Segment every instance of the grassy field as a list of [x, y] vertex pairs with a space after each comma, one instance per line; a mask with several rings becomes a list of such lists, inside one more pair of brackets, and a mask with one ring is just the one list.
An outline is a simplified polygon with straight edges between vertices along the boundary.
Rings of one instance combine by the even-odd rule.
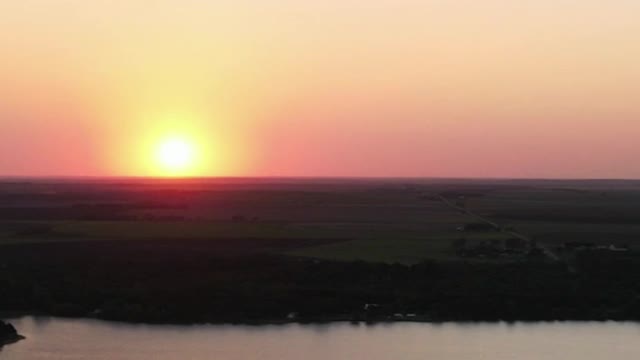
[[22, 235], [17, 235], [6, 232], [0, 235], [4, 242], [38, 241], [42, 239], [47, 239], [59, 241], [117, 240], [154, 239], [218, 239], [241, 238], [287, 238], [296, 236], [292, 231], [288, 231], [284, 224], [274, 223], [193, 222], [175, 221], [164, 222], [152, 221], [62, 221], [58, 222], [32, 222], [12, 223], [14, 227], [28, 227], [32, 226], [47, 228], [44, 232]]
[[490, 218], [505, 226], [510, 226], [543, 243], [559, 246], [565, 242], [582, 241], [604, 244], [628, 245], [636, 248], [640, 237], [640, 189], [626, 187], [620, 188], [613, 186], [608, 188], [584, 186], [580, 183], [570, 183], [561, 188], [553, 187], [539, 187], [523, 190], [493, 191], [481, 197], [469, 199], [467, 206], [474, 211]]
[[[398, 218], [385, 221], [326, 221], [283, 222], [179, 221], [69, 221], [4, 223], [5, 232], [0, 235], [0, 242], [7, 244], [42, 242], [155, 239], [208, 239], [214, 241], [232, 241], [236, 239], [254, 238], [259, 239], [316, 239], [337, 240], [331, 244], [294, 250], [288, 254], [342, 260], [357, 260], [414, 263], [426, 259], [439, 259], [452, 257], [451, 242], [461, 235], [455, 229], [469, 219], [464, 215], [452, 211], [444, 206], [439, 206], [437, 211], [432, 207], [425, 221], [402, 221]], [[39, 229], [37, 231], [20, 234], [20, 229], [32, 229]], [[477, 234], [478, 238], [488, 234]]]
[[[427, 234], [420, 237], [374, 237], [303, 248], [292, 251], [288, 254], [300, 256], [314, 257], [323, 259], [347, 261], [365, 261], [408, 264], [415, 264], [425, 260], [452, 261], [461, 261], [455, 253], [452, 245], [453, 241], [462, 235], [456, 233]], [[506, 239], [508, 235], [504, 233], [477, 233], [471, 234], [467, 233], [463, 236], [469, 241], [498, 240]]]
[[634, 245], [640, 237], [640, 184], [635, 182], [521, 181], [370, 180], [251, 182], [247, 180], [236, 183], [208, 182], [173, 183], [169, 182], [82, 183], [0, 183], [0, 244], [73, 241], [160, 239], [199, 239], [215, 241], [231, 241], [237, 239], [323, 239], [331, 241], [287, 251], [290, 255], [339, 260], [357, 260], [412, 264], [428, 259], [459, 261], [451, 244], [462, 237], [471, 242], [502, 240], [511, 235], [503, 232], [463, 233], [456, 230], [459, 226], [479, 221], [437, 200], [433, 195], [442, 195], [457, 204], [462, 196], [466, 208], [505, 227], [511, 227], [541, 242], [557, 245], [567, 241], [587, 241]]

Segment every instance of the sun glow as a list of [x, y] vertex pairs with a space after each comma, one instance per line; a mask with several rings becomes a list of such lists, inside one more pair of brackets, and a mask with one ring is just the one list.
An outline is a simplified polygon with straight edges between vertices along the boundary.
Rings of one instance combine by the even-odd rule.
[[184, 139], [175, 138], [173, 139], [166, 140], [160, 144], [157, 150], [157, 160], [162, 169], [164, 174], [168, 176], [186, 175], [193, 170], [196, 164], [196, 155], [194, 147], [190, 142]]
[[132, 126], [125, 132], [119, 129], [117, 133], [122, 139], [111, 157], [114, 169], [124, 176], [134, 176], [176, 178], [231, 176], [244, 172], [247, 160], [244, 147], [237, 147], [241, 142], [236, 138], [236, 134], [224, 126], [227, 122], [215, 121], [217, 119], [233, 118], [225, 114], [201, 111], [189, 110], [198, 106], [184, 106], [187, 110], [177, 110], [160, 108], [147, 111], [136, 110], [119, 116], [131, 120]]

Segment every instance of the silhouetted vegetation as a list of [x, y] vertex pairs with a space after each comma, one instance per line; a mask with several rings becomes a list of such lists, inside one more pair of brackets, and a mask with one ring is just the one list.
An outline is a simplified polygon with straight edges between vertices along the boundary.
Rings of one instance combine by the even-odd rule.
[[0, 348], [5, 345], [16, 342], [20, 340], [24, 339], [24, 337], [18, 334], [15, 328], [10, 323], [6, 323], [0, 320]]
[[640, 290], [640, 258], [629, 253], [616, 257], [610, 254], [580, 253], [577, 273], [572, 273], [563, 264], [533, 261], [506, 264], [425, 262], [409, 266], [405, 265], [357, 262], [335, 262], [277, 256], [258, 252], [253, 241], [214, 242], [186, 240], [180, 241], [146, 241], [21, 245], [4, 246], [0, 255], [0, 309], [30, 313], [42, 313], [63, 316], [87, 316], [115, 320], [176, 323], [209, 322], [320, 321], [341, 319], [379, 321], [397, 318], [397, 314], [416, 314], [411, 318], [419, 320], [497, 320], [640, 319], [640, 305], [637, 295]]

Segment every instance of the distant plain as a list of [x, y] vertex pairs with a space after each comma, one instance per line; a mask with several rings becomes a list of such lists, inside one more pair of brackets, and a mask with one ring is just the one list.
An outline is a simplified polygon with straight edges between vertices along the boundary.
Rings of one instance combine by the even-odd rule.
[[557, 246], [569, 241], [580, 241], [636, 247], [640, 232], [640, 181], [523, 180], [360, 179], [280, 179], [164, 180], [127, 179], [117, 180], [11, 180], [0, 182], [0, 244], [14, 244], [56, 242], [173, 239], [177, 241], [191, 239], [218, 241], [232, 241], [239, 239], [267, 239], [294, 242], [308, 240], [286, 249], [266, 249], [288, 255], [335, 260], [414, 264], [424, 260], [459, 261], [451, 243], [463, 237], [468, 241], [506, 240], [510, 235], [504, 231], [460, 233], [460, 227], [478, 220], [434, 197], [440, 195], [454, 203], [505, 228], [517, 231], [543, 244]]

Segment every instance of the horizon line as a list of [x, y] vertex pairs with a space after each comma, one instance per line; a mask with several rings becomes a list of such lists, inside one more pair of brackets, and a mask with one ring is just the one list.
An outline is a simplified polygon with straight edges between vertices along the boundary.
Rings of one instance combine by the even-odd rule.
[[640, 181], [640, 178], [606, 177], [536, 177], [491, 177], [469, 176], [464, 177], [456, 176], [452, 177], [444, 176], [347, 176], [343, 175], [325, 176], [312, 176], [308, 175], [304, 176], [275, 175], [261, 176], [194, 176], [176, 177], [125, 175], [107, 175], [103, 176], [97, 175], [0, 175], [0, 181], [11, 180], [153, 180], [176, 181], [221, 180], [336, 180], [447, 180], [454, 181], [467, 180], [512, 181]]

